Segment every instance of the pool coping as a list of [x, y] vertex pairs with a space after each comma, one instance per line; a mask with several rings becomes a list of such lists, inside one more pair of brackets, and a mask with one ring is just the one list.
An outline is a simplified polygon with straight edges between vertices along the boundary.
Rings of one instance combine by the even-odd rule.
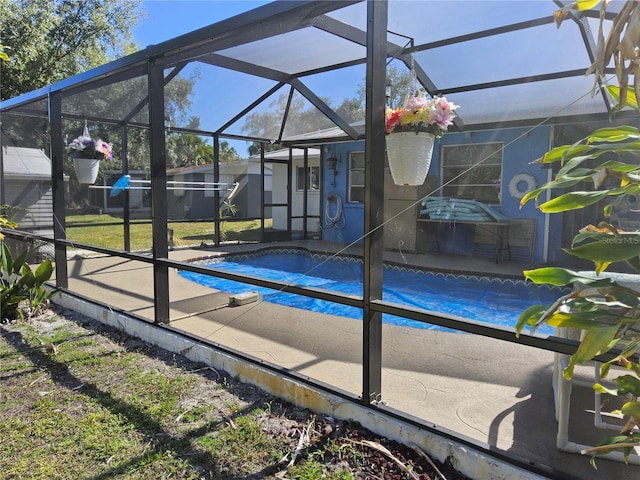
[[[333, 259], [363, 262], [362, 256], [348, 253], [340, 253], [334, 254], [312, 250], [305, 247], [293, 246], [281, 247], [263, 247], [249, 251], [221, 252], [211, 255], [189, 258], [184, 262], [199, 265], [204, 265], [226, 261], [230, 258], [245, 258], [259, 257], [274, 253], [279, 254], [302, 254], [312, 257], [321, 257], [325, 259]], [[419, 265], [409, 265], [389, 260], [384, 260], [383, 268], [389, 268], [399, 271], [428, 274], [445, 278], [461, 279], [468, 279], [493, 282], [498, 281], [503, 284], [508, 283], [515, 285], [528, 285], [532, 283], [516, 275], [495, 273], [489, 275], [485, 272], [467, 272], [463, 273], [459, 270], [428, 267]], [[562, 287], [547, 285], [535, 285], [538, 287], [553, 291], [557, 291], [559, 296], [571, 290]]]

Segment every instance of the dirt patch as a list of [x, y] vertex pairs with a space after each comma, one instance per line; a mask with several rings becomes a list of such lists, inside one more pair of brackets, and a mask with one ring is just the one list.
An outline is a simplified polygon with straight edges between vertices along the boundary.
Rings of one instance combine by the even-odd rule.
[[[18, 429], [19, 422], [34, 425], [40, 420], [33, 417], [45, 398], [60, 422], [87, 424], [87, 414], [99, 415], [99, 408], [117, 416], [118, 425], [125, 425], [127, 440], [140, 438], [140, 445], [131, 444], [128, 452], [118, 450], [119, 446], [99, 447], [89, 444], [88, 451], [68, 452], [71, 469], [80, 478], [190, 478], [235, 478], [434, 479], [463, 480], [468, 479], [450, 466], [432, 462], [426, 453], [374, 434], [358, 425], [311, 412], [278, 399], [251, 385], [243, 383], [223, 372], [146, 343], [75, 312], [53, 308], [36, 319], [1, 326], [2, 339], [1, 354], [8, 361], [0, 371], [3, 387], [0, 432], [3, 437]], [[26, 472], [16, 467], [16, 455], [20, 455], [22, 463], [31, 464], [33, 478], [46, 478], [46, 472], [32, 469], [37, 465], [49, 462], [44, 445], [53, 441], [44, 434], [30, 439], [29, 448], [20, 447], [21, 438], [9, 438], [0, 456], [0, 470], [12, 472], [8, 478], [23, 478]], [[246, 437], [228, 437], [239, 440], [220, 441], [226, 434], [238, 435], [250, 425], [257, 425], [257, 430]], [[150, 450], [159, 459], [148, 467], [144, 462], [131, 460], [150, 456]], [[73, 431], [73, 425], [60, 424], [56, 430], [70, 429], [66, 436], [81, 435]], [[58, 466], [59, 477], [68, 466]], [[85, 458], [96, 456], [91, 464]]]

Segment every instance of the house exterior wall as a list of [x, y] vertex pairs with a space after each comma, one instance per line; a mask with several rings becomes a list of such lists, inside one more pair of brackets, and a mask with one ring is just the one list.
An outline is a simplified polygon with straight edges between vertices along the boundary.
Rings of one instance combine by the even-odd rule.
[[[546, 215], [541, 213], [532, 201], [520, 208], [519, 200], [510, 194], [508, 185], [515, 175], [527, 173], [534, 177], [538, 187], [550, 179], [550, 170], [530, 164], [549, 150], [550, 146], [551, 131], [550, 127], [539, 127], [531, 131], [524, 128], [478, 131], [463, 133], [449, 133], [436, 141], [429, 173], [430, 178], [435, 181], [436, 189], [433, 195], [440, 195], [438, 188], [442, 186], [441, 158], [441, 147], [448, 145], [459, 145], [494, 142], [502, 142], [504, 147], [500, 196], [500, 203], [491, 207], [511, 219], [529, 219], [535, 226], [535, 237], [533, 246], [532, 259], [537, 262], [552, 262], [557, 260], [561, 253], [561, 241], [562, 219], [560, 215]], [[327, 146], [327, 157], [333, 153], [340, 159], [336, 176], [325, 169], [323, 173], [323, 239], [343, 243], [362, 242], [364, 223], [362, 203], [348, 201], [349, 152], [364, 150], [363, 141]], [[460, 225], [446, 232], [440, 247], [440, 253], [468, 253], [473, 239], [472, 227]], [[335, 215], [335, 202], [330, 194], [340, 198], [344, 219], [334, 224], [326, 219]]]
[[[170, 219], [213, 219], [217, 208], [214, 204], [214, 197], [205, 195], [204, 191], [196, 190], [180, 189], [167, 191], [168, 199], [168, 213]], [[240, 185], [232, 200], [238, 211], [236, 217], [241, 218], [261, 218], [259, 193], [260, 189], [260, 175], [243, 173], [234, 178]], [[171, 177], [169, 180], [191, 182], [205, 182], [205, 173], [189, 173], [188, 174]], [[222, 198], [225, 192], [220, 192]]]
[[19, 229], [28, 230], [33, 230], [53, 232], [53, 203], [51, 185], [50, 181], [20, 179], [7, 177], [5, 183], [5, 200], [7, 204], [15, 207], [15, 216], [11, 219], [19, 223]]

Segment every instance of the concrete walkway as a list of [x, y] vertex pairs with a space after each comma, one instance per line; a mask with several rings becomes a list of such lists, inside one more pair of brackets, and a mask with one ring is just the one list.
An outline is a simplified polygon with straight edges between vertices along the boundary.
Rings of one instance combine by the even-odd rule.
[[[597, 471], [591, 467], [587, 457], [561, 452], [555, 448], [557, 426], [554, 416], [552, 381], [553, 354], [541, 350], [468, 334], [440, 332], [388, 325], [383, 326], [382, 402], [388, 407], [418, 418], [426, 423], [511, 454], [548, 470], [557, 478], [603, 479], [620, 478], [640, 478], [640, 467], [599, 459]], [[228, 307], [228, 295], [190, 282], [171, 270], [170, 275], [171, 326], [213, 343], [239, 351], [275, 365], [291, 370], [355, 395], [360, 395], [362, 390], [362, 322], [354, 320], [261, 302], [235, 307]], [[87, 258], [77, 256], [69, 260], [70, 291], [153, 321], [153, 288], [152, 269], [148, 264], [103, 256]], [[572, 441], [591, 445], [612, 432], [592, 429], [593, 395], [588, 387], [574, 387], [570, 434]], [[529, 267], [509, 262], [501, 264], [473, 259], [486, 271], [501, 269], [500, 273], [515, 274]], [[433, 265], [439, 262], [451, 267], [451, 261], [439, 256], [414, 259], [391, 252], [388, 256]], [[213, 254], [199, 250], [181, 250], [170, 253], [173, 259], [187, 260]], [[471, 265], [471, 259], [463, 259], [466, 269]]]

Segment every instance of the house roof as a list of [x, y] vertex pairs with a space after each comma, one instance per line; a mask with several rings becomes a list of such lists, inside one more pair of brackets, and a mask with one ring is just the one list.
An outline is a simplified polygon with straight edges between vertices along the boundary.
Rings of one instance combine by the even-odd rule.
[[[265, 152], [264, 157], [267, 160], [288, 160], [291, 158], [294, 160], [299, 160], [304, 158], [305, 149], [297, 148], [291, 148], [291, 156], [290, 158], [290, 149], [286, 148], [267, 152]], [[308, 148], [307, 151], [308, 158], [319, 158], [320, 154], [320, 148]], [[260, 159], [260, 155], [258, 154], [250, 156], [251, 159]]]
[[[206, 164], [171, 168], [166, 171], [168, 175], [181, 175], [203, 173], [209, 173], [213, 172], [213, 164], [211, 163]], [[256, 163], [256, 160], [244, 159], [240, 160], [219, 163], [222, 168], [249, 166], [251, 164]]]
[[29, 180], [40, 179], [50, 181], [51, 177], [51, 161], [47, 155], [41, 149], [9, 146], [4, 146], [2, 152], [4, 173], [7, 177], [25, 179]]

